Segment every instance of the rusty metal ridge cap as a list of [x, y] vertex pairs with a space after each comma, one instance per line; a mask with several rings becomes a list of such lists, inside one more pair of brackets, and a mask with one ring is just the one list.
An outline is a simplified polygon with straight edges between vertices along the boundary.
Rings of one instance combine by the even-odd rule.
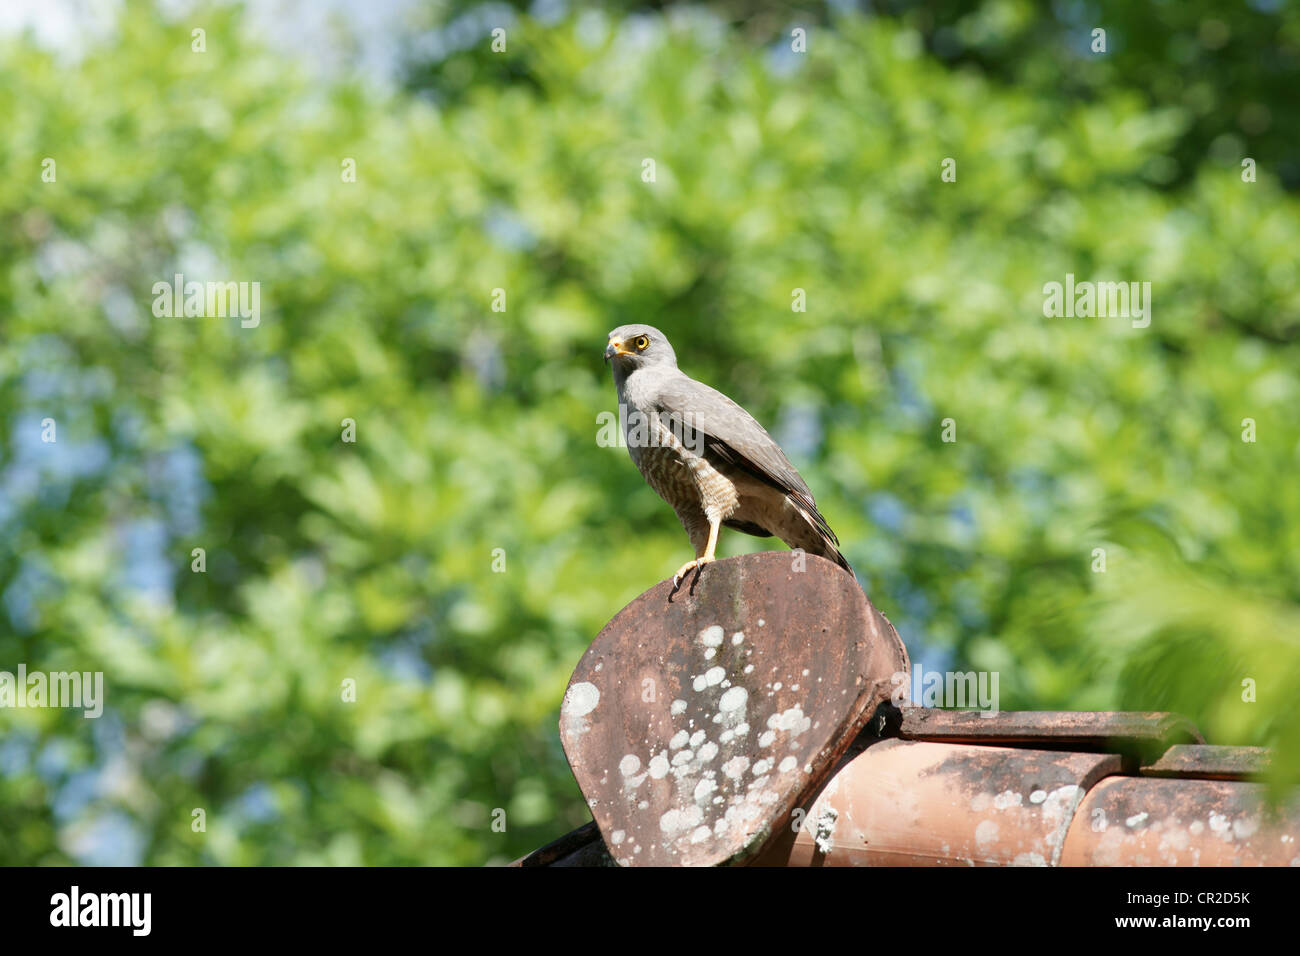
[[1205, 744], [1204, 738], [1191, 720], [1181, 714], [1166, 712], [1005, 711], [994, 714], [976, 711], [961, 711], [919, 707], [904, 707], [896, 734], [902, 739], [1031, 746], [1068, 745], [1103, 751], [1122, 746], [1149, 748], [1156, 747], [1166, 748], [1180, 744]]

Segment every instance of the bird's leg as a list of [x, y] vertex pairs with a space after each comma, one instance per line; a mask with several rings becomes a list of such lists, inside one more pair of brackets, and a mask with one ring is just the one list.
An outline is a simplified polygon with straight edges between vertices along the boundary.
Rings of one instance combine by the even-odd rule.
[[683, 564], [673, 576], [674, 591], [678, 588], [681, 578], [691, 570], [700, 568], [705, 564], [715, 560], [715, 552], [721, 521], [718, 517], [710, 516], [707, 543], [701, 555], [698, 543], [696, 549], [697, 557]]

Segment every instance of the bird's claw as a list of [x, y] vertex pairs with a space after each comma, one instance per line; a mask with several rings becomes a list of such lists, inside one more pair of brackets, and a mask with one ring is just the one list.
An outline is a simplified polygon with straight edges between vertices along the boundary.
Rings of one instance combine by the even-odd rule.
[[681, 581], [687, 573], [693, 570], [699, 570], [706, 564], [712, 561], [714, 558], [704, 557], [694, 559], [683, 564], [673, 576], [673, 592], [679, 589]]

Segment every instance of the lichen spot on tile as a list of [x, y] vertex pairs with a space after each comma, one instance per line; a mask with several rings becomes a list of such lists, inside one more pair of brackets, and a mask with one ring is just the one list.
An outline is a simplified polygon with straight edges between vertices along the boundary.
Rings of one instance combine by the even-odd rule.
[[977, 845], [980, 849], [984, 849], [989, 845], [995, 843], [998, 838], [999, 829], [998, 824], [991, 820], [983, 820], [977, 826], [975, 832], [975, 840]]
[[599, 689], [595, 685], [588, 682], [581, 682], [571, 686], [566, 693], [562, 706], [562, 712], [569, 717], [582, 717], [592, 712], [598, 705], [600, 697]]
[[996, 796], [993, 801], [993, 806], [999, 810], [1003, 810], [1021, 806], [1023, 798], [1020, 793], [1010, 790], [1006, 790]]
[[723, 693], [719, 702], [719, 708], [722, 713], [729, 713], [737, 711], [745, 706], [748, 696], [748, 691], [742, 686], [733, 686]]
[[721, 645], [724, 638], [724, 629], [719, 625], [713, 625], [700, 632], [698, 636], [701, 644], [707, 648], [716, 648]]
[[738, 781], [742, 778], [749, 766], [749, 759], [742, 755], [733, 758], [722, 765], [722, 770], [725, 775], [734, 780]]

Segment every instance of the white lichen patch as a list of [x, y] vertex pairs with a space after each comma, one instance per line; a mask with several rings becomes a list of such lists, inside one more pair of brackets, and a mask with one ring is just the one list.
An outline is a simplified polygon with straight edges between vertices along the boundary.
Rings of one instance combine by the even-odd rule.
[[672, 809], [663, 814], [660, 819], [660, 830], [668, 836], [672, 836], [685, 830], [694, 828], [702, 822], [703, 814], [699, 807], [691, 806], [684, 810]]
[[702, 630], [698, 636], [700, 643], [706, 647], [711, 648], [716, 648], [721, 645], [724, 638], [724, 629], [719, 625], [713, 625]]
[[726, 675], [725, 669], [720, 666], [716, 666], [709, 669], [704, 676], [707, 686], [716, 686], [722, 682]]
[[670, 749], [677, 750], [686, 746], [690, 736], [687, 730], [681, 730], [672, 737], [669, 742]]
[[595, 685], [588, 682], [581, 682], [568, 687], [562, 705], [562, 714], [567, 717], [576, 718], [584, 716], [595, 710], [599, 703], [600, 695], [599, 689]]
[[732, 640], [733, 645], [738, 645], [742, 644], [745, 638], [744, 631], [733, 633]]
[[743, 776], [749, 767], [750, 762], [747, 756], [739, 755], [729, 760], [722, 765], [722, 771], [727, 776], [738, 782]]
[[1255, 817], [1246, 817], [1233, 821], [1233, 834], [1238, 839], [1247, 839], [1255, 833], [1259, 828], [1259, 819]]
[[1068, 828], [1078, 806], [1082, 801], [1086, 791], [1074, 784], [1065, 784], [1048, 793], [1041, 805], [1042, 820], [1048, 829], [1043, 842], [1052, 855], [1050, 865], [1058, 865]]
[[1149, 814], [1146, 812], [1142, 812], [1127, 818], [1125, 822], [1129, 828], [1135, 828], [1140, 826], [1147, 821]]
[[1042, 806], [1042, 813], [1045, 820], [1054, 824], [1068, 821], [1072, 816], [1078, 802], [1082, 799], [1084, 792], [1081, 788], [1073, 784], [1068, 784], [1051, 791], [1045, 799]]
[[728, 689], [723, 693], [719, 703], [719, 711], [725, 714], [737, 711], [744, 707], [748, 699], [748, 692], [744, 687], [736, 686]]
[[818, 850], [824, 855], [829, 855], [834, 847], [834, 833], [839, 814], [832, 806], [826, 806], [817, 814], [813, 836]]
[[792, 771], [797, 767], [798, 763], [797, 759], [792, 756], [788, 756], [782, 760], [778, 767], [779, 772], [786, 773]]
[[618, 845], [624, 842], [626, 835], [625, 831], [621, 830], [614, 830], [610, 837], [611, 843]]
[[699, 748], [698, 757], [702, 763], [706, 763], [712, 760], [718, 754], [719, 750], [718, 745], [710, 741], [705, 743]]
[[585, 734], [590, 728], [589, 716], [599, 704], [600, 692], [594, 684], [587, 682], [580, 682], [570, 686], [566, 691], [561, 708], [561, 720], [564, 732], [571, 735]]
[[697, 748], [706, 740], [706, 734], [704, 730], [699, 730], [691, 736], [689, 743], [692, 748]]
[[1161, 838], [1158, 849], [1166, 858], [1166, 862], [1176, 865], [1177, 853], [1187, 849], [1189, 844], [1188, 833], [1180, 827], [1176, 827], [1164, 833]]
[[688, 705], [686, 701], [682, 699], [677, 699], [672, 702], [670, 709], [671, 716], [678, 716], [685, 713]]
[[669, 761], [665, 755], [661, 754], [651, 759], [648, 770], [650, 776], [654, 779], [661, 779], [669, 773], [670, 767]]
[[798, 736], [810, 729], [811, 725], [811, 718], [804, 715], [801, 706], [796, 705], [779, 714], [769, 718], [767, 725], [770, 729], [788, 732]]
[[983, 820], [977, 826], [975, 832], [975, 839], [977, 847], [982, 850], [988, 850], [992, 844], [996, 842], [998, 838], [999, 830], [998, 824], [992, 820]]
[[993, 806], [997, 809], [1002, 810], [1021, 806], [1023, 799], [1022, 795], [1016, 791], [1007, 790], [997, 795], [993, 801]]
[[1043, 803], [1047, 796], [1047, 792], [1041, 789], [1036, 789], [1030, 795], [1030, 802], [1035, 805]]
[[621, 760], [619, 766], [620, 773], [625, 777], [629, 777], [633, 776], [639, 772], [641, 765], [640, 758], [633, 754], [627, 754]]

